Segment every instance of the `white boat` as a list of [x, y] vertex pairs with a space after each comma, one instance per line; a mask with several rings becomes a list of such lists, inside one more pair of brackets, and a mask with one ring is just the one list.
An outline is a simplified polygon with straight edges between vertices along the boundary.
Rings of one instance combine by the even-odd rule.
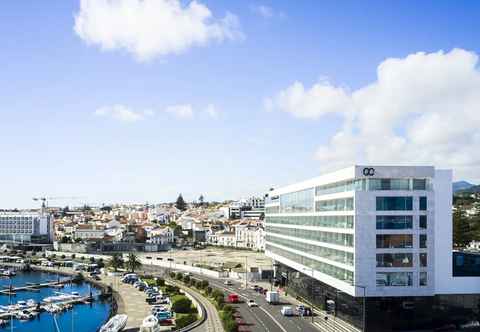
[[28, 306], [26, 301], [18, 301], [16, 305], [16, 308], [19, 310], [27, 309], [30, 306]]
[[122, 331], [125, 327], [127, 322], [128, 316], [124, 314], [118, 314], [120, 315], [116, 315], [109, 320], [106, 324], [101, 327], [100, 332], [117, 332]]
[[151, 316], [148, 316], [143, 320], [142, 325], [140, 328], [140, 332], [159, 332], [161, 329], [158, 319], [153, 315], [149, 315]]
[[12, 270], [4, 270], [2, 274], [5, 276], [9, 277], [11, 276], [15, 276], [16, 274], [16, 272]]
[[33, 299], [28, 299], [26, 302], [27, 306], [29, 307], [33, 307], [37, 306], [37, 302]]

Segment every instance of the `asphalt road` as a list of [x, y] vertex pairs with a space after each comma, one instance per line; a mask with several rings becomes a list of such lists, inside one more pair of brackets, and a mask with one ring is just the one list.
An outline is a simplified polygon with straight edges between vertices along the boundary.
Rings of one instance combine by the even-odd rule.
[[[233, 286], [228, 286], [224, 284], [226, 279], [218, 279], [204, 275], [198, 275], [192, 274], [193, 277], [204, 280], [208, 280], [212, 286], [225, 291], [225, 294], [235, 293], [238, 294], [243, 303], [234, 304], [246, 325], [242, 326], [239, 331], [246, 332], [319, 332], [319, 329], [311, 323], [311, 317], [300, 317], [296, 316], [290, 317], [284, 317], [280, 312], [282, 306], [287, 305], [295, 306], [287, 302], [281, 296], [280, 299], [282, 303], [277, 305], [271, 305], [267, 303], [264, 296], [250, 289], [245, 289], [244, 282], [236, 281], [232, 280]], [[164, 268], [149, 266], [144, 266], [145, 270], [149, 270], [155, 273], [165, 273]], [[247, 299], [253, 299], [259, 306], [251, 308], [245, 303]], [[250, 287], [254, 283], [249, 283]]]

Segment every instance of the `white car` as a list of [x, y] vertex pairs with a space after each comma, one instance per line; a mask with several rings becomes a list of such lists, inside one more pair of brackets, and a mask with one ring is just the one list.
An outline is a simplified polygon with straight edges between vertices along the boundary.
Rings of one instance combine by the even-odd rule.
[[247, 301], [247, 305], [250, 307], [258, 307], [258, 304], [253, 300], [251, 299]]
[[281, 310], [281, 314], [284, 316], [292, 316], [294, 315], [294, 311], [292, 307], [290, 306], [283, 306]]
[[232, 285], [232, 282], [230, 280], [226, 280], [224, 283], [225, 285], [230, 286]]

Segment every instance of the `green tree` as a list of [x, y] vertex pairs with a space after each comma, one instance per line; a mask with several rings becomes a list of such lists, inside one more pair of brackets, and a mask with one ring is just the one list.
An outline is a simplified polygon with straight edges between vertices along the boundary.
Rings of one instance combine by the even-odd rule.
[[453, 214], [453, 241], [454, 247], [464, 247], [470, 243], [473, 239], [473, 233], [468, 219], [465, 215], [463, 208], [457, 208]]
[[205, 205], [204, 204], [204, 196], [202, 195], [200, 195], [199, 199], [198, 199], [200, 207], [201, 206]]
[[137, 269], [139, 269], [142, 265], [140, 261], [135, 253], [129, 253], [128, 258], [126, 264], [127, 268], [133, 273]]
[[190, 313], [192, 314], [185, 314], [179, 315], [179, 316], [175, 321], [175, 327], [177, 330], [182, 328], [191, 324], [197, 320], [197, 315], [194, 313]]
[[192, 310], [192, 303], [190, 299], [183, 295], [177, 295], [172, 298], [172, 304], [171, 308], [173, 312], [180, 313], [190, 313]]
[[108, 265], [113, 268], [115, 272], [117, 272], [119, 268], [123, 267], [124, 263], [123, 259], [120, 254], [113, 254], [111, 259], [110, 260]]
[[175, 204], [176, 208], [180, 210], [181, 211], [185, 211], [187, 209], [187, 205], [183, 198], [182, 194], [179, 194], [178, 198], [177, 199]]
[[89, 259], [90, 261], [90, 263], [94, 264], [95, 263], [95, 259], [92, 255]]

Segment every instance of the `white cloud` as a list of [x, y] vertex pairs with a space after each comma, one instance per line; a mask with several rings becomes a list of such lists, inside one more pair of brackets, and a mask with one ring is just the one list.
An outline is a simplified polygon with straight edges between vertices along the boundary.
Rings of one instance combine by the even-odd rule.
[[218, 109], [212, 104], [210, 104], [206, 107], [205, 112], [210, 118], [217, 119], [219, 117], [219, 113], [220, 113]]
[[75, 16], [74, 32], [88, 44], [100, 46], [103, 50], [112, 50], [123, 49], [134, 55], [139, 61], [146, 61], [156, 57], [172, 54], [178, 54], [194, 46], [203, 46], [212, 41], [219, 41], [239, 39], [243, 38], [238, 19], [235, 15], [227, 12], [224, 18], [214, 18], [209, 8], [198, 1], [193, 1], [184, 6], [179, 0], [80, 0], [80, 11]]
[[284, 18], [285, 14], [282, 12], [277, 12], [271, 7], [264, 5], [250, 5], [250, 10], [254, 13], [261, 16], [266, 19], [269, 19], [275, 17]]
[[447, 53], [441, 51], [434, 53], [416, 53], [403, 58], [391, 58], [384, 61], [377, 67], [377, 80], [366, 86], [351, 92], [323, 83], [316, 84], [306, 91], [301, 83], [296, 82], [265, 104], [271, 109], [284, 111], [301, 118], [317, 119], [328, 113], [336, 113], [344, 115], [344, 124], [328, 143], [319, 147], [315, 155], [325, 170], [355, 163], [388, 164], [431, 164], [441, 167], [453, 168], [457, 178], [480, 180], [480, 155], [478, 151], [480, 144], [480, 72], [478, 66], [478, 54], [460, 49], [455, 49]]
[[193, 107], [189, 104], [184, 104], [182, 105], [175, 105], [169, 106], [164, 109], [164, 111], [173, 115], [178, 118], [183, 119], [189, 119], [193, 118], [194, 114]]
[[338, 112], [339, 109], [345, 111], [351, 109], [351, 100], [347, 92], [342, 89], [331, 86], [328, 82], [324, 82], [316, 84], [306, 91], [303, 84], [299, 82], [294, 82], [291, 86], [280, 92], [273, 98], [266, 98], [264, 101], [265, 108], [269, 111], [276, 109], [289, 113], [297, 117], [314, 119], [318, 118], [327, 113]]
[[152, 110], [139, 111], [135, 111], [123, 105], [117, 104], [118, 105], [106, 106], [96, 109], [94, 113], [97, 116], [105, 117], [109, 117], [115, 120], [126, 122], [135, 122], [143, 119], [148, 116], [152, 116], [153, 114]]

